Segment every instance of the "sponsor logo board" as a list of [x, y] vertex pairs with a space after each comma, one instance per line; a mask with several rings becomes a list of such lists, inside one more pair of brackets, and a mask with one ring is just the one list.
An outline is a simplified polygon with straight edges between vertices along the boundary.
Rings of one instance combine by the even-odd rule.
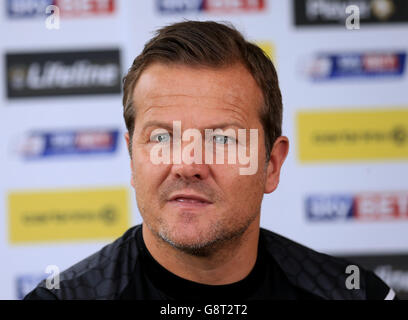
[[298, 158], [302, 162], [321, 162], [371, 160], [402, 160], [408, 158], [408, 109], [374, 109], [347, 111], [300, 111], [297, 115]]
[[112, 14], [115, 10], [115, 4], [114, 0], [6, 0], [7, 6], [6, 12], [8, 17], [13, 18], [21, 18], [44, 17], [46, 16], [46, 8], [51, 5], [57, 6], [62, 17], [94, 16], [101, 15]]
[[128, 206], [128, 188], [102, 188], [100, 189], [66, 190], [44, 191], [17, 191], [8, 193], [9, 241], [14, 244], [22, 243], [41, 242], [110, 239], [118, 237], [130, 227], [130, 214]]
[[275, 69], [276, 67], [276, 51], [275, 47], [273, 43], [269, 41], [256, 41], [255, 44], [259, 46], [264, 52], [272, 61], [274, 63]]
[[15, 98], [57, 96], [74, 95], [107, 94], [119, 94], [121, 91], [121, 79], [120, 56], [119, 50], [114, 49], [110, 50], [84, 51], [49, 52], [39, 53], [10, 53], [6, 55], [6, 71], [7, 97], [11, 99]]
[[377, 192], [364, 192], [366, 193], [350, 194], [311, 195], [305, 198], [305, 208], [307, 220], [313, 222], [336, 221], [359, 221], [366, 222], [375, 221], [382, 222], [387, 221], [404, 220], [408, 219], [408, 192], [385, 192], [381, 193]]
[[261, 11], [265, 9], [266, 0], [156, 0], [156, 4], [159, 12], [164, 13], [173, 13], [196, 12], [205, 12], [212, 13], [223, 12], [221, 13], [230, 12], [254, 12]]
[[405, 0], [294, 0], [294, 20], [296, 26], [331, 25], [338, 25], [344, 27], [346, 18], [349, 16], [346, 12], [346, 8], [351, 5], [359, 7], [360, 25], [373, 24], [404, 23], [408, 22], [408, 2]]
[[322, 81], [353, 78], [371, 78], [394, 77], [400, 77], [405, 73], [406, 57], [406, 52], [382, 51], [384, 52], [376, 51], [378, 52], [344, 53], [320, 53], [306, 60], [301, 67], [306, 76], [312, 80], [317, 81]]
[[97, 129], [83, 129], [81, 130], [68, 130], [46, 131], [32, 131], [23, 138], [18, 147], [18, 152], [25, 160], [35, 160], [53, 157], [75, 155], [79, 155], [112, 154], [116, 152], [118, 143], [119, 130]]
[[43, 280], [48, 276], [45, 274], [23, 274], [25, 275], [20, 275], [16, 277], [15, 281], [16, 289], [16, 298], [20, 300], [21, 300], [30, 292]]

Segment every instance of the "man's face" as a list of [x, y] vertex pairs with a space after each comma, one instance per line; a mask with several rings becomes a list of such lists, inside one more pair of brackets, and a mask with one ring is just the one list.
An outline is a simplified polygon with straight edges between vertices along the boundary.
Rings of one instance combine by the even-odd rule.
[[[260, 207], [267, 179], [265, 164], [264, 132], [258, 115], [263, 101], [262, 93], [250, 73], [240, 64], [219, 69], [195, 68], [179, 65], [167, 65], [156, 63], [144, 70], [134, 89], [134, 106], [137, 112], [132, 143], [132, 184], [135, 189], [138, 206], [144, 222], [152, 233], [178, 248], [189, 251], [207, 247], [242, 234], [250, 225], [259, 224]], [[228, 145], [222, 137], [214, 138], [214, 160], [216, 149], [221, 149], [226, 155], [222, 164], [205, 164], [205, 152], [204, 129], [232, 129], [237, 133], [239, 129], [247, 129], [247, 148], [249, 143], [249, 129], [257, 129], [258, 170], [252, 175], [241, 175], [239, 169], [243, 167], [238, 161], [234, 165], [227, 162]], [[181, 121], [181, 134], [187, 129], [198, 129], [202, 134], [202, 164], [173, 163], [173, 157], [170, 164], [153, 164], [151, 158], [152, 148], [158, 144], [173, 143], [173, 121]], [[152, 139], [151, 135], [154, 130], [163, 134]], [[182, 141], [181, 150], [187, 145], [192, 141]]]

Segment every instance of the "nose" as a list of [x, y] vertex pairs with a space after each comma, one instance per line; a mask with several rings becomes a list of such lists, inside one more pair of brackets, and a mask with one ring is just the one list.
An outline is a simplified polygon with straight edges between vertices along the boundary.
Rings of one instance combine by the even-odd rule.
[[181, 164], [173, 164], [172, 167], [171, 171], [172, 173], [176, 178], [188, 181], [195, 180], [205, 180], [209, 175], [209, 166], [206, 164], [199, 164], [195, 163], [187, 164], [182, 162]]
[[[184, 180], [203, 180], [207, 178], [209, 174], [209, 165], [204, 163], [203, 164], [204, 156], [204, 151], [203, 147], [199, 144], [195, 145], [193, 149], [189, 150], [191, 152], [187, 152], [189, 143], [185, 141], [182, 141], [179, 150], [173, 149], [174, 153], [180, 151], [180, 161], [173, 162], [172, 167], [172, 172], [176, 178], [180, 178]], [[201, 153], [195, 154], [195, 148], [201, 148]], [[189, 153], [190, 157], [189, 159], [185, 159], [186, 153]], [[194, 157], [197, 156], [197, 158]]]

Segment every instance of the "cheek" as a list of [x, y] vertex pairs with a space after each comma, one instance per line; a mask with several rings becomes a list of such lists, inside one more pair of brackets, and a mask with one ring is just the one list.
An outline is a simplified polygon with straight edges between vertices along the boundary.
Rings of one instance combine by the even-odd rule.
[[153, 184], [156, 180], [155, 176], [157, 175], [158, 168], [151, 162], [149, 158], [149, 154], [142, 148], [133, 148], [133, 166], [132, 171], [134, 183], [138, 190], [143, 190], [149, 188], [151, 184]]
[[217, 183], [223, 192], [225, 196], [231, 203], [230, 205], [237, 207], [241, 206], [245, 207], [261, 200], [263, 195], [264, 185], [264, 177], [261, 170], [253, 175], [239, 175], [239, 166], [223, 166], [218, 169], [215, 176]]

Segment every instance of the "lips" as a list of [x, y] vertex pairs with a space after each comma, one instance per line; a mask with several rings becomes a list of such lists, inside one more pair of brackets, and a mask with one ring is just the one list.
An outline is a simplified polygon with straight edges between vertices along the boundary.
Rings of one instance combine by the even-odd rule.
[[187, 198], [177, 198], [171, 201], [174, 201], [182, 203], [198, 204], [202, 204], [207, 203], [209, 204], [209, 202], [207, 202], [195, 199]]
[[171, 196], [169, 200], [169, 201], [174, 202], [176, 202], [182, 204], [211, 204], [212, 202], [205, 197], [201, 196], [202, 195], [188, 194], [176, 194], [172, 196]]

